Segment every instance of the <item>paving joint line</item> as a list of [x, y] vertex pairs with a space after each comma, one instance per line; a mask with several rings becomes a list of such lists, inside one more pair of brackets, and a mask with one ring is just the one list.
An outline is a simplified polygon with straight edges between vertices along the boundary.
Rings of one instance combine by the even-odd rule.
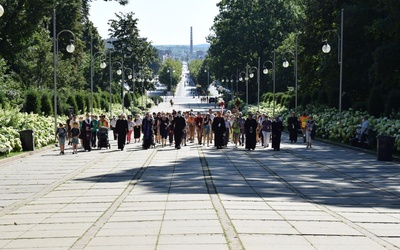
[[[300, 197], [309, 202], [313, 204], [323, 211], [337, 219], [357, 231], [384, 247], [390, 249], [399, 249], [395, 245], [382, 239], [374, 234], [368, 230], [360, 226], [339, 214], [335, 212], [323, 205], [318, 204], [289, 183], [281, 177], [271, 169], [263, 163], [257, 159], [250, 157], [253, 161], [257, 163], [261, 166], [275, 178]], [[292, 155], [296, 155], [296, 154], [288, 150]], [[279, 157], [273, 156], [276, 158], [282, 161]]]
[[0, 217], [1, 217], [12, 211], [17, 209], [31, 202], [44, 196], [52, 191], [67, 181], [73, 178], [84, 171], [88, 169], [99, 162], [103, 159], [107, 157], [106, 156], [105, 154], [104, 156], [96, 158], [83, 166], [66, 175], [62, 178], [58, 180], [47, 186], [37, 193], [34, 194], [29, 197], [5, 207], [0, 211]]
[[[99, 231], [107, 222], [115, 212], [120, 206], [126, 198], [135, 187], [138, 181], [147, 169], [147, 168], [159, 149], [155, 148], [154, 147], [153, 151], [143, 164], [139, 171], [135, 174], [124, 190], [114, 201], [109, 207], [87, 231], [78, 239], [75, 242], [69, 249], [81, 249], [85, 248]], [[126, 158], [129, 158], [133, 152], [126, 156]]]
[[198, 149], [199, 157], [203, 172], [204, 180], [206, 184], [209, 195], [214, 208], [217, 213], [220, 223], [224, 231], [224, 234], [226, 238], [229, 248], [234, 250], [239, 249], [245, 249], [236, 230], [220, 198], [212, 179], [212, 175], [208, 165], [208, 162], [206, 158], [203, 150], [201, 147], [197, 147]]

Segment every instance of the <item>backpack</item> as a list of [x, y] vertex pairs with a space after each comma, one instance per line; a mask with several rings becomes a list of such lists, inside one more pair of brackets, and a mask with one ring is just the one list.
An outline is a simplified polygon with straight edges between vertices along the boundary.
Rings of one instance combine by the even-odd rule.
[[65, 128], [59, 128], [58, 131], [58, 136], [61, 137], [66, 137], [66, 132]]

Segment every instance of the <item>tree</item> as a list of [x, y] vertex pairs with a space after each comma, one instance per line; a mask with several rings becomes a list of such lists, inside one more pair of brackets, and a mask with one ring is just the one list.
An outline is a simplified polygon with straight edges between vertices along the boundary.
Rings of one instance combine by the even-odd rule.
[[[262, 61], [271, 59], [273, 51], [279, 48], [282, 42], [294, 28], [295, 21], [299, 16], [298, 11], [292, 3], [292, 1], [287, 2], [279, 0], [248, 1], [244, 0], [230, 1], [225, 0], [218, 3], [220, 13], [215, 19], [212, 28], [214, 34], [209, 36], [207, 40], [210, 44], [209, 54], [210, 56], [210, 65], [217, 79], [221, 79], [224, 76], [236, 75], [237, 71], [244, 71], [247, 65], [256, 66], [259, 56]], [[257, 91], [250, 91], [250, 101], [255, 101]], [[249, 89], [256, 89], [256, 84], [255, 79], [250, 81]], [[261, 94], [266, 91], [267, 84], [261, 84]], [[244, 84], [239, 86], [241, 94], [246, 92]], [[261, 82], [265, 82], [268, 76], [262, 76]], [[278, 86], [285, 90], [286, 86]]]

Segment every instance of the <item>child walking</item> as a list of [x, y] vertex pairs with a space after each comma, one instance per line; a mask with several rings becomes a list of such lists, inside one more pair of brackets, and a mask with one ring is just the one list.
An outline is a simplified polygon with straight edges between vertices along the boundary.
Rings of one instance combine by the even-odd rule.
[[72, 145], [73, 153], [71, 154], [77, 154], [77, 150], [79, 142], [80, 131], [79, 127], [79, 123], [77, 122], [73, 122], [73, 126], [71, 130], [72, 141]]
[[57, 135], [59, 143], [60, 151], [60, 155], [64, 155], [65, 144], [66, 140], [67, 132], [62, 123], [59, 123], [59, 125], [57, 129]]

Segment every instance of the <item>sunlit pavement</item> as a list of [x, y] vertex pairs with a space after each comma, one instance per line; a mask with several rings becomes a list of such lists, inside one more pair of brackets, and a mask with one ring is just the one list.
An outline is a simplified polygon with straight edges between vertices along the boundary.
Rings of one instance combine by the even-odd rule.
[[[316, 141], [311, 150], [301, 143], [290, 144], [284, 134], [280, 152], [259, 146], [252, 152], [240, 147], [236, 150], [231, 143], [223, 150], [191, 143], [179, 150], [169, 146], [142, 150], [139, 143], [128, 144], [123, 151], [117, 150], [116, 141], [111, 140], [111, 148], [73, 154], [69, 147], [65, 155], [58, 155], [57, 148], [44, 151], [6, 161], [0, 161], [0, 249], [201, 249], [400, 249], [400, 169], [397, 163], [376, 161], [376, 156]], [[176, 96], [173, 108], [177, 110], [207, 110], [211, 104], [202, 104], [195, 98]], [[153, 110], [171, 111], [170, 102], [164, 102]]]

